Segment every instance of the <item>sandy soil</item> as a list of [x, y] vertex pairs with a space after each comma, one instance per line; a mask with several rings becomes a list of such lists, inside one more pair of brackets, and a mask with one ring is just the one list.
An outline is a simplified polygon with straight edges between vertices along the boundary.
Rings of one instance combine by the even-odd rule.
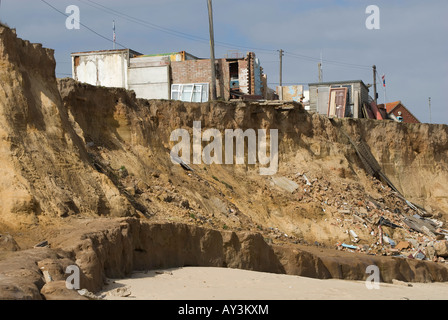
[[329, 280], [321, 280], [302, 277], [246, 271], [241, 270], [216, 268], [189, 267], [184, 268], [133, 273], [132, 278], [117, 280], [110, 280], [104, 291], [100, 293], [107, 300], [386, 300], [448, 300], [448, 283], [432, 283], [428, 284], [416, 283], [411, 284], [401, 283], [389, 284], [381, 283], [379, 289], [368, 290], [364, 281]]

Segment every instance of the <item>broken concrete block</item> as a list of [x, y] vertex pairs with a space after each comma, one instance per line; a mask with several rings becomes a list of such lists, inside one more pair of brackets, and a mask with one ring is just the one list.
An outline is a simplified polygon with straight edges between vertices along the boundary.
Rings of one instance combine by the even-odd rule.
[[66, 288], [66, 281], [53, 281], [44, 285], [40, 293], [46, 300], [88, 300], [88, 298], [84, 297], [79, 294], [74, 290], [70, 290]]
[[434, 258], [436, 254], [435, 249], [433, 246], [434, 245], [428, 245], [426, 248], [426, 255], [430, 260], [434, 260], [432, 259]]
[[438, 241], [434, 242], [434, 246], [433, 244], [437, 256], [447, 258], [448, 256], [448, 241], [444, 240], [442, 241]]
[[45, 283], [48, 283], [53, 281], [53, 279], [50, 274], [47, 270], [44, 270], [43, 272]]
[[396, 247], [396, 249], [401, 250], [409, 249], [412, 246], [410, 242], [406, 241], [400, 241]]
[[299, 185], [293, 181], [288, 179], [284, 177], [272, 177], [272, 182], [273, 180], [274, 184], [282, 189], [291, 193], [292, 193], [299, 188]]
[[359, 242], [359, 238], [357, 234], [352, 230], [349, 231], [349, 232], [352, 237], [352, 242], [356, 243]]
[[444, 236], [446, 235], [440, 234], [436, 236], [436, 240], [445, 240], [446, 237]]

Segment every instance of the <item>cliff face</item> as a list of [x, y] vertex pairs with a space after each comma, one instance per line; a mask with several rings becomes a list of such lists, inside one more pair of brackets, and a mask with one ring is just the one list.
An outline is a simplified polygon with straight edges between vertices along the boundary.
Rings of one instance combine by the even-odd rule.
[[[8, 225], [20, 223], [33, 224], [47, 218], [77, 216], [151, 217], [203, 224], [213, 227], [227, 227], [254, 230], [277, 227], [284, 232], [306, 240], [333, 243], [345, 232], [328, 223], [340, 209], [362, 208], [370, 198], [385, 202], [391, 192], [368, 177], [353, 147], [343, 132], [353, 139], [364, 141], [386, 175], [404, 196], [435, 214], [448, 212], [448, 186], [444, 183], [448, 177], [448, 127], [443, 125], [413, 124], [399, 124], [394, 122], [344, 119], [331, 122], [327, 118], [307, 113], [297, 104], [274, 106], [246, 103], [225, 103], [191, 104], [173, 101], [148, 101], [136, 99], [134, 94], [121, 89], [100, 88], [78, 83], [70, 79], [56, 80], [54, 73], [55, 64], [53, 51], [20, 39], [8, 28], [0, 27], [0, 51], [1, 77], [0, 104], [2, 178], [0, 217], [1, 222]], [[194, 172], [189, 174], [171, 162], [169, 153], [174, 144], [169, 138], [173, 130], [184, 128], [192, 135], [193, 121], [200, 121], [202, 132], [213, 127], [224, 135], [225, 129], [279, 129], [279, 172], [274, 176], [296, 181], [298, 188], [292, 193], [285, 191], [270, 176], [259, 176], [259, 165], [192, 165]], [[390, 210], [404, 209], [403, 204], [388, 203]], [[306, 179], [312, 183], [307, 189]]]
[[[59, 81], [59, 88], [73, 126], [83, 141], [91, 145], [89, 152], [92, 158], [106, 172], [115, 172], [124, 165], [130, 176], [117, 182], [133, 194], [132, 200], [141, 213], [161, 217], [172, 216], [178, 221], [195, 222], [213, 227], [225, 226], [253, 230], [277, 227], [287, 234], [312, 242], [336, 243], [346, 231], [338, 226], [336, 215], [342, 210], [360, 210], [372, 198], [384, 203], [391, 212], [408, 210], [407, 205], [396, 197], [390, 188], [369, 177], [355, 149], [347, 136], [354, 141], [363, 141], [375, 158], [381, 170], [405, 198], [421, 206], [439, 218], [448, 211], [447, 186], [442, 183], [448, 176], [448, 164], [445, 157], [448, 153], [447, 126], [422, 124], [411, 125], [380, 121], [346, 119], [331, 121], [325, 117], [306, 113], [299, 105], [291, 104], [278, 107], [253, 103], [230, 103], [190, 104], [173, 101], [152, 101], [138, 100], [130, 93], [123, 90], [91, 87], [65, 79]], [[279, 129], [279, 172], [273, 176], [260, 176], [259, 165], [249, 165], [246, 151], [245, 165], [191, 165], [195, 171], [189, 174], [171, 163], [168, 155], [175, 142], [170, 142], [170, 134], [177, 129], [186, 129], [193, 140], [193, 124], [196, 120], [201, 123], [202, 134], [208, 129], [216, 129], [224, 136], [225, 129], [255, 129]], [[285, 178], [298, 184], [292, 193], [279, 187], [276, 178]], [[364, 238], [369, 238], [370, 230], [360, 230]]]
[[[403, 217], [415, 215], [415, 211], [385, 184], [367, 174], [364, 166], [350, 140], [364, 143], [378, 163], [380, 169], [405, 198], [421, 206], [443, 222], [448, 210], [448, 127], [444, 125], [406, 124], [382, 121], [343, 119], [331, 121], [325, 117], [308, 113], [298, 104], [271, 105], [245, 102], [236, 103], [218, 102], [199, 104], [170, 101], [150, 101], [136, 99], [134, 94], [125, 90], [89, 86], [70, 79], [57, 80], [54, 73], [55, 65], [53, 51], [17, 38], [13, 30], [0, 25], [0, 233], [11, 232], [20, 247], [26, 249], [36, 242], [47, 239], [78, 219], [105, 217], [132, 217], [155, 223], [171, 223], [195, 225], [211, 230], [223, 229], [230, 231], [259, 233], [266, 242], [276, 244], [318, 243], [333, 247], [337, 242], [351, 242], [348, 230], [355, 230], [365, 250], [378, 250], [377, 220], [383, 216], [404, 227]], [[278, 129], [279, 143], [279, 168], [275, 176], [260, 176], [260, 164], [248, 164], [247, 150], [244, 165], [191, 164], [192, 172], [172, 163], [169, 154], [175, 142], [169, 140], [174, 130], [185, 129], [193, 138], [193, 122], [200, 121], [202, 131], [215, 128], [222, 134], [228, 129]], [[283, 260], [277, 267], [292, 271], [306, 260], [283, 253], [280, 245], [275, 254]], [[390, 237], [399, 241], [409, 236], [409, 229], [387, 230]], [[130, 251], [143, 252], [152, 243], [133, 239]], [[134, 266], [149, 264], [143, 256], [129, 265]], [[229, 260], [220, 255], [218, 264], [229, 264]], [[165, 232], [151, 226], [151, 233]], [[207, 237], [207, 232], [201, 231], [201, 237]], [[323, 270], [320, 276], [329, 276]], [[235, 265], [244, 266], [240, 260]]]
[[68, 114], [62, 103], [55, 76], [55, 61], [53, 55], [53, 50], [43, 49], [41, 45], [29, 43], [18, 38], [12, 30], [0, 26], [0, 118], [1, 128], [0, 132], [1, 156], [0, 221], [8, 225], [37, 223], [39, 216], [58, 217], [81, 213], [97, 215], [103, 208], [107, 208], [114, 214], [113, 207], [120, 206], [120, 216], [129, 212], [126, 201], [117, 189], [91, 166], [86, 149], [69, 122]]
[[364, 128], [365, 132], [363, 135], [387, 176], [402, 193], [406, 197], [410, 200], [425, 207], [430, 211], [440, 211], [448, 214], [448, 186], [445, 182], [448, 178], [448, 165], [447, 161], [448, 153], [448, 126], [444, 125], [418, 124], [378, 123], [371, 123]]

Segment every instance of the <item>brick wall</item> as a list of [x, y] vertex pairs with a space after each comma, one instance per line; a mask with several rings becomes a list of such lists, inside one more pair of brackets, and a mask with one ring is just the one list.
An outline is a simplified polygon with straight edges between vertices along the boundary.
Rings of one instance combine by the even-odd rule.
[[[175, 62], [171, 62], [171, 84], [209, 83], [210, 86], [211, 72], [211, 65], [210, 60], [191, 60]], [[216, 75], [217, 79], [216, 84], [218, 97], [222, 97], [227, 100], [229, 97], [230, 84], [229, 65], [225, 59], [216, 59], [217, 69], [217, 73]]]
[[400, 104], [392, 111], [393, 114], [398, 117], [398, 112], [401, 112], [402, 114], [404, 124], [405, 123], [420, 123], [420, 121], [416, 118], [409, 112], [407, 108]]

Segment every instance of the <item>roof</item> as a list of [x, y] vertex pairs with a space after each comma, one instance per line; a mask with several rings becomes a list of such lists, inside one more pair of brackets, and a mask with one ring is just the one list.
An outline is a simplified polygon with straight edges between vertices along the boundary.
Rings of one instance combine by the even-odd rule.
[[[397, 102], [387, 103], [385, 104], [387, 113], [397, 115], [398, 112], [399, 111], [403, 111], [402, 115], [404, 119], [404, 122], [411, 123], [417, 122], [418, 123], [420, 122], [412, 113], [409, 109], [404, 106], [401, 101], [395, 101]], [[393, 112], [396, 111], [397, 111], [397, 112]]]
[[367, 85], [361, 80], [349, 80], [345, 81], [334, 81], [326, 82], [310, 83], [307, 85], [311, 86], [328, 85], [342, 84], [355, 83], [361, 83], [364, 87], [368, 89]]
[[[178, 52], [165, 53], [155, 54], [151, 54], [139, 55], [135, 58], [148, 57], [156, 57], [169, 56], [173, 62], [173, 56], [180, 55], [183, 57], [183, 60], [201, 60], [201, 59], [185, 51], [180, 51]], [[191, 59], [186, 59], [189, 58]]]
[[397, 102], [387, 103], [386, 102], [385, 106], [387, 113], [393, 112], [391, 111], [396, 108], [399, 104], [402, 104], [401, 101], [395, 101]]
[[85, 55], [102, 54], [112, 54], [125, 52], [129, 51], [132, 55], [142, 55], [142, 54], [131, 49], [115, 49], [111, 50], [103, 50], [91, 51], [81, 52], [77, 52], [70, 54], [73, 56]]

